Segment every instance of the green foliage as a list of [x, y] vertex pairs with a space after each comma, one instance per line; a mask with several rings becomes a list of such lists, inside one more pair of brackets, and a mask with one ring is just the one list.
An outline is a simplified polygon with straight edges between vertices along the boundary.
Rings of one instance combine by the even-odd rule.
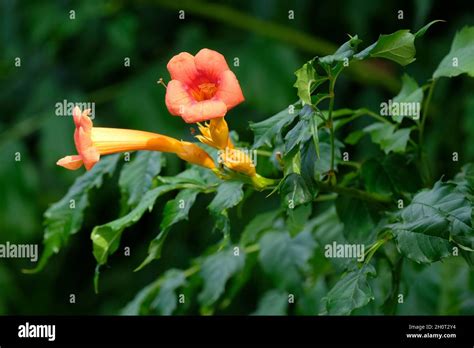
[[118, 219], [103, 225], [95, 227], [91, 235], [91, 239], [93, 243], [93, 252], [98, 264], [102, 265], [106, 263], [109, 256], [117, 250], [123, 230], [128, 227], [137, 222], [146, 211], [150, 211], [158, 197], [170, 191], [175, 190], [181, 187], [180, 185], [177, 184], [173, 185], [165, 185], [159, 186], [147, 192], [137, 206], [124, 216]]
[[413, 199], [411, 203], [396, 215], [397, 222], [389, 226], [396, 238], [400, 251], [409, 258], [420, 263], [430, 263], [451, 255], [456, 242], [461, 249], [465, 243], [473, 240], [474, 234], [471, 221], [472, 203], [468, 201], [464, 194], [457, 189], [456, 185], [438, 181], [432, 189], [419, 192]]
[[354, 310], [364, 306], [374, 299], [372, 290], [368, 282], [368, 276], [375, 276], [375, 271], [373, 267], [369, 265], [362, 266], [362, 268], [348, 272], [340, 279], [328, 293], [325, 300], [327, 313], [331, 315], [348, 315]]
[[154, 178], [160, 173], [162, 166], [163, 158], [161, 152], [143, 151], [137, 152], [137, 154], [135, 159], [130, 163], [125, 164], [120, 175], [119, 184], [122, 193], [123, 199], [127, 206], [132, 207], [136, 206], [140, 201], [144, 195], [152, 186]]
[[371, 158], [364, 162], [361, 167], [361, 174], [365, 187], [368, 192], [383, 194], [394, 194], [399, 195], [403, 193], [416, 191], [420, 184], [420, 181], [414, 173], [416, 173], [416, 167], [401, 155], [396, 155], [392, 154], [381, 158]]
[[300, 99], [304, 105], [309, 104], [307, 105], [312, 105], [311, 98], [311, 93], [322, 83], [328, 79], [318, 76], [316, 70], [313, 66], [311, 61], [302, 66], [302, 67], [295, 72], [297, 80], [294, 85], [298, 90], [297, 94]]
[[154, 240], [150, 243], [147, 257], [136, 270], [139, 270], [161, 256], [161, 251], [169, 231], [172, 226], [180, 221], [188, 219], [188, 215], [190, 210], [193, 205], [200, 190], [188, 188], [180, 191], [176, 196], [176, 198], [167, 202], [164, 208], [163, 217], [160, 227], [160, 232]]
[[371, 139], [374, 143], [378, 144], [383, 151], [387, 154], [391, 153], [389, 152], [401, 153], [405, 152], [409, 138], [411, 130], [408, 128], [399, 129], [397, 130], [395, 125], [387, 123], [378, 122], [364, 128], [363, 131], [366, 133], [370, 134]]
[[457, 33], [452, 43], [451, 50], [443, 59], [433, 74], [433, 78], [444, 77], [454, 77], [459, 75], [465, 73], [474, 78], [474, 62], [472, 58], [474, 54], [474, 27], [466, 27]]
[[[402, 87], [398, 95], [393, 98], [393, 102], [400, 103], [418, 103], [420, 106], [423, 99], [423, 90], [418, 85], [416, 81], [405, 73], [402, 77]], [[398, 113], [392, 113], [392, 117], [395, 122], [400, 123], [403, 119], [403, 115], [400, 115], [400, 109]], [[418, 119], [420, 115], [419, 116], [412, 119]]]
[[241, 252], [236, 253], [233, 249], [229, 248], [218, 252], [209, 256], [203, 261], [200, 274], [204, 281], [204, 286], [198, 297], [199, 302], [205, 307], [208, 307], [218, 300], [225, 290], [226, 281], [243, 268], [245, 261], [245, 253]]
[[288, 232], [284, 231], [276, 231], [265, 234], [260, 241], [261, 249], [259, 256], [260, 262], [264, 270], [273, 278], [275, 286], [284, 289], [290, 289], [298, 286], [302, 280], [302, 273], [308, 268], [308, 261], [312, 255], [312, 251], [315, 245], [312, 236], [307, 232], [303, 232], [292, 238]]
[[279, 290], [270, 290], [263, 295], [259, 302], [257, 310], [252, 315], [283, 315], [287, 314], [288, 300], [288, 294]]
[[216, 222], [216, 229], [221, 230], [225, 237], [229, 234], [230, 230], [230, 224], [227, 213], [227, 209], [231, 208], [235, 206], [242, 200], [244, 195], [242, 189], [243, 184], [240, 182], [223, 182], [217, 189], [217, 194], [211, 202], [208, 208], [211, 213], [215, 218]]
[[294, 109], [290, 105], [290, 107], [263, 121], [256, 123], [250, 123], [250, 127], [255, 135], [254, 143], [253, 147], [258, 148], [264, 145], [270, 146], [272, 145], [271, 140], [276, 136], [280, 134], [283, 128], [290, 124], [295, 118], [297, 114]]
[[115, 169], [119, 156], [115, 155], [106, 158], [101, 161], [90, 171], [79, 177], [70, 188], [65, 196], [59, 201], [51, 206], [44, 214], [46, 227], [43, 240], [44, 248], [41, 258], [36, 268], [27, 272], [36, 272], [41, 270], [46, 264], [48, 260], [53, 254], [57, 254], [60, 250], [68, 241], [70, 236], [76, 233], [80, 230], [84, 216], [84, 212], [89, 204], [88, 195], [90, 190], [101, 186], [105, 175], [111, 175]]
[[385, 58], [394, 61], [403, 66], [412, 63], [415, 59], [416, 50], [414, 44], [415, 36], [408, 30], [400, 30], [388, 35], [381, 35], [376, 43], [368, 47], [358, 58], [366, 58], [367, 56], [375, 58]]
[[[419, 296], [411, 278], [417, 272], [431, 281], [432, 272], [449, 272], [438, 261], [452, 262], [449, 267], [470, 273], [469, 265], [474, 263], [473, 205], [474, 201], [474, 165], [466, 163], [452, 180], [433, 183], [424, 137], [425, 125], [440, 122], [440, 118], [427, 119], [437, 112], [430, 105], [434, 87], [433, 79], [423, 85], [405, 72], [401, 78], [401, 88], [391, 101], [398, 103], [413, 103], [423, 105], [422, 114], [409, 120], [400, 112], [389, 115], [364, 107], [334, 109], [335, 105], [342, 104], [336, 84], [340, 75], [360, 65], [356, 61], [383, 58], [405, 66], [415, 61], [415, 40], [425, 35], [434, 20], [414, 34], [405, 29], [381, 36], [375, 43], [360, 51], [361, 40], [355, 35], [329, 55], [314, 57], [296, 70], [294, 86], [299, 100], [289, 106], [284, 97], [283, 110], [264, 120], [249, 124], [254, 136], [253, 145], [240, 141], [238, 133], [232, 133], [235, 144], [258, 150], [258, 176], [250, 177], [219, 167], [212, 171], [192, 165], [182, 172], [172, 160], [165, 163], [163, 155], [153, 152], [138, 152], [133, 161], [122, 166], [118, 181], [122, 202], [121, 216], [112, 221], [95, 227], [91, 234], [93, 254], [98, 264], [95, 281], [97, 286], [99, 271], [119, 248], [123, 231], [138, 222], [146, 212], [162, 205], [162, 214], [157, 235], [149, 242], [147, 255], [136, 270], [159, 273], [155, 280], [138, 292], [121, 313], [132, 315], [210, 314], [240, 312], [239, 294], [249, 293], [256, 297], [241, 312], [257, 315], [316, 314], [332, 315], [405, 313], [406, 309], [397, 304], [396, 297], [402, 286], [407, 288], [407, 298]], [[101, 185], [104, 176], [114, 173], [118, 156], [105, 156], [92, 170], [78, 179], [64, 198], [45, 212], [44, 254], [36, 270], [43, 268], [49, 257], [65, 245], [69, 237], [80, 229], [90, 190]], [[467, 75], [474, 76], [473, 27], [462, 29], [456, 36], [449, 52], [432, 77]], [[123, 35], [133, 35], [137, 24], [123, 17], [124, 24], [108, 30], [113, 41], [125, 50], [132, 49], [119, 39]], [[189, 219], [189, 225], [200, 227], [201, 236], [187, 234], [186, 243], [178, 244], [169, 233]], [[363, 247], [362, 255], [332, 256], [326, 251], [335, 245]], [[458, 299], [473, 293], [468, 284], [462, 284], [462, 291], [457, 292], [449, 288], [435, 292], [441, 298], [443, 291], [454, 291]], [[244, 74], [261, 71], [245, 63], [242, 68]], [[183, 33], [193, 43], [201, 33], [197, 32]], [[76, 209], [69, 209], [70, 199], [76, 199]], [[203, 146], [214, 158], [217, 151]], [[156, 112], [153, 100], [146, 107]], [[258, 96], [252, 95], [249, 99], [258, 104]], [[453, 58], [458, 58], [458, 66], [452, 66]], [[261, 61], [254, 65], [267, 69]], [[290, 305], [290, 296], [295, 298], [295, 305]], [[135, 103], [139, 104], [140, 97], [135, 95]], [[448, 303], [444, 308], [460, 305]], [[179, 295], [187, 299], [180, 303]]]

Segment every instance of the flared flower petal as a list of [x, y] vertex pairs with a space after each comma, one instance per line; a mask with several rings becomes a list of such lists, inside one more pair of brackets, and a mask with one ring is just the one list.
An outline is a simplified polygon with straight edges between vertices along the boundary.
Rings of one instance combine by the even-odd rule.
[[223, 101], [217, 100], [207, 100], [198, 102], [182, 107], [182, 112], [181, 116], [186, 123], [193, 123], [200, 122], [211, 119], [219, 117], [223, 117], [226, 113], [227, 109], [226, 105]]
[[237, 79], [235, 75], [232, 71], [228, 70], [223, 72], [220, 76], [219, 85], [215, 97], [218, 99], [223, 101], [226, 105], [228, 110], [243, 102], [244, 98], [241, 88]]
[[180, 81], [186, 85], [191, 85], [199, 75], [195, 65], [194, 57], [190, 54], [186, 52], [182, 52], [171, 59], [167, 65], [167, 68], [171, 76], [171, 79]]
[[57, 161], [56, 164], [70, 170], [76, 170], [80, 168], [83, 164], [83, 162], [81, 156], [77, 155], [73, 155], [71, 156], [66, 156]]
[[218, 52], [210, 49], [204, 48], [199, 51], [194, 58], [195, 65], [198, 72], [202, 77], [210, 81], [215, 83], [220, 77], [222, 73], [229, 70], [227, 63], [224, 56]]
[[199, 51], [195, 57], [186, 52], [181, 53], [173, 57], [167, 65], [172, 79], [167, 86], [165, 101], [169, 112], [173, 115], [179, 115], [188, 123], [200, 122], [224, 116], [229, 110], [245, 100], [236, 76], [229, 68], [223, 55], [215, 51], [206, 48]]
[[187, 91], [187, 89], [183, 82], [177, 80], [173, 80], [168, 83], [167, 90], [165, 98], [165, 102], [168, 109], [171, 114], [178, 116], [182, 116], [185, 107], [192, 105], [193, 101], [190, 94]]

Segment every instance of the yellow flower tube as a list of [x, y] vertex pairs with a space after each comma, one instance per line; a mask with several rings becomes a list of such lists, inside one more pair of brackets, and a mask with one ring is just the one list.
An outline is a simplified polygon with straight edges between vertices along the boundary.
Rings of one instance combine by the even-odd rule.
[[75, 170], [84, 165], [88, 171], [99, 161], [101, 155], [140, 150], [147, 150], [174, 153], [184, 160], [213, 170], [215, 166], [213, 159], [206, 152], [196, 145], [190, 142], [182, 141], [163, 135], [155, 133], [135, 130], [112, 128], [93, 127], [92, 121], [88, 116], [90, 110], [81, 111], [77, 106], [73, 111], [73, 116], [76, 127], [74, 138], [78, 155], [67, 156], [59, 160], [57, 164], [71, 170]]

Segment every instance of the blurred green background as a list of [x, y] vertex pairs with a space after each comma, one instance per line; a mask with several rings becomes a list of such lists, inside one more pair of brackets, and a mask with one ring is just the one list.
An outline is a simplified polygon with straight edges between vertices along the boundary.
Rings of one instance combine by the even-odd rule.
[[[149, 130], [188, 140], [192, 139], [190, 127], [179, 118], [170, 116], [164, 104], [164, 88], [156, 83], [159, 78], [170, 79], [165, 65], [172, 56], [184, 50], [194, 54], [205, 46], [224, 54], [242, 86], [246, 101], [228, 114], [229, 127], [238, 132], [241, 140], [252, 142], [253, 137], [247, 122], [265, 119], [296, 100], [294, 71], [312, 56], [329, 54], [347, 39], [347, 34], [358, 34], [366, 47], [382, 33], [391, 33], [402, 28], [416, 30], [431, 20], [444, 19], [448, 22], [434, 25], [421, 40], [417, 40], [417, 60], [405, 69], [422, 85], [448, 51], [455, 32], [465, 25], [474, 24], [474, 7], [467, 1], [347, 1], [273, 0], [204, 2], [175, 0], [107, 1], [27, 1], [1, 0], [0, 5], [0, 243], [42, 243], [42, 215], [49, 205], [61, 198], [75, 178], [84, 170], [70, 172], [54, 165], [57, 159], [74, 152], [72, 119], [55, 115], [55, 104], [64, 100], [96, 103], [95, 125]], [[70, 240], [68, 247], [50, 261], [45, 270], [35, 275], [21, 274], [21, 268], [32, 268], [29, 261], [0, 258], [0, 314], [114, 314], [133, 298], [138, 291], [169, 267], [189, 267], [189, 261], [219, 237], [211, 233], [212, 223], [205, 210], [209, 197], [201, 197], [191, 212], [190, 222], [182, 222], [174, 228], [165, 246], [162, 259], [139, 272], [132, 272], [145, 256], [148, 243], [157, 233], [164, 199], [138, 223], [125, 231], [120, 248], [129, 246], [133, 252], [128, 258], [119, 251], [101, 273], [101, 293], [94, 294], [92, 281], [95, 265], [91, 250], [90, 232], [94, 226], [118, 217], [120, 199], [116, 176], [106, 180], [102, 189], [92, 193], [83, 229]], [[432, 104], [434, 111], [427, 123], [428, 150], [437, 178], [444, 174], [450, 179], [465, 162], [474, 161], [474, 99], [472, 78], [441, 79], [436, 88]], [[336, 89], [336, 108], [366, 106], [379, 111], [379, 103], [398, 93], [402, 68], [387, 61], [373, 61], [353, 67], [341, 77]], [[439, 274], [449, 274], [459, 266], [449, 262], [428, 267], [417, 281], [421, 284], [411, 297], [410, 314], [459, 313], [459, 303], [453, 303], [453, 286], [448, 288]], [[229, 313], [248, 313], [255, 308], [258, 293], [266, 286], [256, 280], [237, 298]], [[162, 175], [172, 175], [182, 170], [184, 165], [173, 157], [168, 155], [168, 165]], [[242, 217], [232, 216], [233, 233], [237, 233], [256, 212], [252, 211]], [[356, 159], [364, 158], [371, 145], [362, 143], [357, 149]], [[460, 163], [453, 163], [450, 158], [453, 151], [459, 152]], [[469, 282], [467, 273], [452, 281]], [[76, 294], [76, 304], [69, 304], [69, 294]], [[124, 58], [130, 58], [130, 67], [124, 67]], [[184, 10], [185, 19], [179, 19], [179, 10]], [[21, 66], [15, 66], [15, 58], [21, 58]], [[16, 152], [21, 153], [21, 161], [15, 161]], [[397, 19], [399, 9], [403, 11], [403, 19]], [[287, 18], [290, 10], [294, 11], [294, 19]], [[362, 119], [356, 128], [369, 121]], [[238, 58], [239, 66], [234, 66], [234, 58]], [[69, 19], [73, 9], [76, 19]], [[274, 199], [266, 204], [279, 204]]]

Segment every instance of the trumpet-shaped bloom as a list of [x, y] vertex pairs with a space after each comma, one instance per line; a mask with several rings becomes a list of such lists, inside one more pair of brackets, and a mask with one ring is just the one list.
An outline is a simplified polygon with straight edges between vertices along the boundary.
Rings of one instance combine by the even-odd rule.
[[168, 83], [165, 100], [168, 109], [171, 114], [182, 117], [188, 123], [194, 123], [225, 116], [226, 112], [245, 100], [238, 81], [235, 75], [229, 68], [223, 55], [210, 49], [202, 49], [194, 56], [186, 52], [181, 53], [173, 57], [167, 65], [172, 80]]
[[76, 128], [74, 135], [75, 145], [78, 153], [77, 155], [67, 156], [57, 161], [57, 164], [71, 170], [75, 170], [84, 165], [88, 171], [99, 161], [101, 155], [140, 150], [149, 150], [174, 153], [184, 160], [188, 162], [212, 169], [215, 168], [214, 161], [206, 152], [196, 145], [192, 143], [178, 140], [164, 135], [143, 131], [124, 129], [93, 127], [92, 120], [88, 117], [89, 109], [82, 112], [77, 106], [73, 111], [73, 115]]

